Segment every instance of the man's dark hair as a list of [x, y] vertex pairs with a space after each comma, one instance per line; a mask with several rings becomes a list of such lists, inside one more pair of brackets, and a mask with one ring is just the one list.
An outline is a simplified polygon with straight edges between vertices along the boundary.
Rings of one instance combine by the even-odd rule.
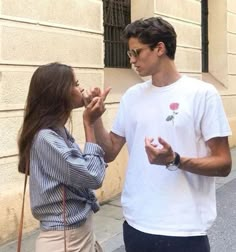
[[127, 25], [123, 32], [123, 39], [127, 41], [131, 38], [137, 38], [140, 42], [144, 44], [148, 44], [151, 49], [154, 49], [159, 42], [163, 42], [165, 44], [166, 50], [166, 54], [170, 59], [174, 59], [175, 57], [176, 45], [176, 38], [177, 36], [175, 31], [172, 25], [160, 17], [151, 17], [153, 18], [144, 19], [140, 19], [135, 21], [130, 24]]

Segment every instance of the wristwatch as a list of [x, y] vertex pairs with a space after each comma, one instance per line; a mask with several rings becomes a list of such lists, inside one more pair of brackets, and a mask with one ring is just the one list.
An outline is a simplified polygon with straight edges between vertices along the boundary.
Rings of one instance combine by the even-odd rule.
[[174, 160], [173, 161], [166, 164], [166, 168], [171, 171], [174, 171], [178, 169], [180, 165], [180, 155], [176, 152], [174, 152], [175, 156]]

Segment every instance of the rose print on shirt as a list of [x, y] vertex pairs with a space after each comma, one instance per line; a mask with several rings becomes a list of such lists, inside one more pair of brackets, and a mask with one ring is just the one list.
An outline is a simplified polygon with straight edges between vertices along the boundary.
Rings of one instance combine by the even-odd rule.
[[170, 110], [172, 110], [172, 114], [167, 117], [166, 120], [167, 121], [172, 121], [173, 126], [174, 125], [174, 121], [175, 117], [178, 113], [178, 111], [177, 111], [179, 107], [179, 103], [173, 102], [175, 103], [171, 103], [169, 106]]

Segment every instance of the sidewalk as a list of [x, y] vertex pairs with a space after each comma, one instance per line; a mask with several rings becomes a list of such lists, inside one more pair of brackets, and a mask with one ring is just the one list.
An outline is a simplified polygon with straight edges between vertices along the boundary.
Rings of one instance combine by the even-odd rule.
[[[100, 242], [105, 252], [112, 252], [119, 248], [123, 245], [122, 229], [123, 219], [122, 211], [120, 203], [120, 196], [118, 196], [111, 200], [102, 206], [100, 211], [95, 214], [95, 230], [98, 241]], [[217, 178], [216, 183], [217, 189], [218, 189], [229, 182], [236, 178], [236, 148], [231, 150], [233, 162], [232, 170], [229, 176], [225, 178]], [[22, 247], [22, 252], [34, 252], [34, 242], [38, 234], [38, 230], [28, 235], [25, 235], [23, 240]], [[0, 246], [0, 252], [16, 252], [16, 241], [7, 244], [3, 246]]]

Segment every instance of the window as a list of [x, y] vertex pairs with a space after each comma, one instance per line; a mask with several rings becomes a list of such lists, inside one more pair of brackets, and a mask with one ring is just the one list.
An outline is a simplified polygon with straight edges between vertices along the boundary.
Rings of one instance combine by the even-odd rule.
[[127, 49], [127, 43], [122, 41], [121, 38], [122, 32], [126, 25], [130, 23], [131, 20], [130, 15], [130, 0], [103, 0], [104, 26], [104, 31], [105, 53], [105, 67], [122, 68], [130, 68], [130, 64], [126, 53]]
[[228, 28], [227, 26], [228, 22], [227, 18], [228, 18], [227, 12], [228, 0], [201, 0], [202, 8], [202, 72], [213, 78], [222, 86], [227, 86], [228, 80], [228, 39], [227, 32]]
[[208, 0], [202, 0], [201, 4], [203, 5], [201, 6], [202, 12], [202, 17], [201, 15], [202, 23], [202, 72], [208, 72], [208, 36]]

